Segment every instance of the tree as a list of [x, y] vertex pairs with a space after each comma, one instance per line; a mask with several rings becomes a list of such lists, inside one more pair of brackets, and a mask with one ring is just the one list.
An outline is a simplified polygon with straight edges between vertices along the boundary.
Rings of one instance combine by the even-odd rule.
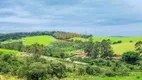
[[95, 42], [92, 49], [90, 53], [90, 56], [93, 58], [100, 58], [101, 56], [101, 42]]
[[130, 64], [135, 64], [139, 59], [139, 54], [136, 52], [131, 51], [124, 53], [122, 56], [122, 61], [123, 61]]
[[111, 47], [111, 43], [110, 40], [104, 40], [101, 42], [97, 42], [93, 43], [93, 41], [90, 37], [90, 40], [86, 43], [84, 51], [89, 53], [89, 56], [93, 58], [108, 58], [112, 57], [113, 53], [113, 51]]
[[49, 70], [48, 71], [47, 65], [43, 64], [40, 62], [37, 62], [33, 63], [29, 65], [25, 64], [27, 65], [24, 65], [19, 69], [18, 74], [20, 76], [26, 77], [27, 79], [28, 80], [46, 80]]
[[142, 41], [138, 41], [135, 45], [136, 51], [139, 51], [137, 52], [142, 53]]
[[50, 73], [52, 78], [54, 75], [60, 79], [61, 78], [62, 78], [66, 77], [66, 73], [65, 75], [66, 70], [66, 66], [62, 63], [51, 63], [52, 72]]
[[35, 59], [35, 61], [38, 61], [39, 57], [45, 53], [45, 51], [46, 47], [43, 45], [41, 45], [37, 43], [30, 46], [27, 46], [25, 50], [25, 51], [29, 53], [33, 53], [33, 55]]
[[111, 42], [107, 40], [103, 40], [101, 43], [101, 57], [104, 58], [112, 57], [113, 53], [113, 51], [111, 47]]
[[85, 43], [84, 53], [85, 52], [89, 53], [90, 56], [91, 54], [90, 53], [92, 50], [94, 43], [93, 44], [93, 39], [91, 38], [89, 38], [89, 41]]

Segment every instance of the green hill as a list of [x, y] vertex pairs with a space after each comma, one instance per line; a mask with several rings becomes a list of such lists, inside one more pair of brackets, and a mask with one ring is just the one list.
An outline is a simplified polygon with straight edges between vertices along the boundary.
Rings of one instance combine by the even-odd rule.
[[93, 40], [96, 41], [101, 41], [105, 39], [107, 39], [105, 40], [109, 39], [113, 42], [116, 42], [120, 40], [123, 42], [131, 42], [129, 41], [135, 42], [142, 41], [142, 37], [93, 37]]
[[17, 53], [19, 54], [22, 53], [15, 50], [11, 50], [5, 49], [0, 48], [0, 52], [2, 52], [6, 54], [17, 54]]
[[123, 54], [124, 52], [131, 51], [135, 51], [135, 44], [133, 43], [126, 43], [128, 42], [124, 43], [116, 44], [112, 45], [112, 49], [113, 48], [115, 54]]
[[36, 43], [45, 45], [49, 45], [51, 43], [56, 41], [56, 39], [54, 37], [50, 36], [34, 36], [30, 37], [25, 37], [21, 39], [17, 40], [8, 40], [1, 43], [9, 43], [22, 41], [24, 45], [31, 45]]
[[[109, 39], [113, 42], [112, 43], [114, 42], [121, 41], [123, 42], [119, 44], [113, 44], [112, 47], [114, 51], [115, 54], [123, 54], [124, 52], [131, 51], [135, 51], [135, 43], [139, 41], [142, 41], [142, 37], [98, 37], [94, 36], [93, 39], [94, 43], [96, 41], [101, 41], [105, 39], [105, 40]], [[79, 40], [86, 41], [89, 39], [79, 38], [71, 38], [74, 40]]]
[[24, 45], [30, 45], [36, 43], [42, 44], [45, 45], [50, 45], [48, 44], [52, 43], [56, 41], [56, 39], [50, 36], [35, 36], [31, 37], [28, 37], [22, 38], [22, 40], [24, 43]]

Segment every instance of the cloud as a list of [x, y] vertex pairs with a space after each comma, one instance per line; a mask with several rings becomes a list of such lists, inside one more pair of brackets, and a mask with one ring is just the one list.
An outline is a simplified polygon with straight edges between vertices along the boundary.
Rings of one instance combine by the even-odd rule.
[[[74, 29], [74, 31], [78, 32], [82, 32], [86, 31], [90, 32], [94, 34], [95, 29], [105, 29], [112, 28], [112, 29], [111, 33], [107, 32], [103, 31], [95, 31], [99, 34], [104, 35], [108, 33], [108, 35], [112, 35], [116, 33], [114, 28], [120, 29], [128, 24], [127, 28], [134, 29], [135, 25], [140, 28], [142, 21], [142, 7], [140, 3], [142, 2], [142, 1], [138, 0], [116, 0], [88, 0], [57, 0], [0, 0], [0, 27], [12, 27], [16, 26], [17, 31], [19, 28], [25, 29], [28, 27], [32, 27], [33, 31], [34, 30], [38, 30], [36, 29], [43, 30], [39, 27], [42, 27], [43, 29], [47, 28], [50, 28], [59, 30], [59, 28], [63, 27], [65, 29], [60, 29], [63, 30], [69, 29], [68, 26], [73, 32], [72, 26]], [[80, 31], [75, 30], [82, 28], [84, 28]], [[131, 31], [135, 34], [138, 34], [133, 31]], [[88, 29], [83, 29], [86, 28]]]

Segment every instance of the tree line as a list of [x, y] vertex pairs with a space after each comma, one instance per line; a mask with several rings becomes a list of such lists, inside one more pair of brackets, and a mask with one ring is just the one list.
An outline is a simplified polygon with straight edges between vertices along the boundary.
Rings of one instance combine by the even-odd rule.
[[75, 37], [79, 37], [88, 38], [92, 36], [93, 35], [81, 34], [67, 32], [57, 31], [40, 31], [42, 32], [38, 31], [36, 32], [24, 32], [14, 33], [0, 34], [0, 42], [12, 39], [19, 39], [23, 37], [32, 36], [46, 35], [52, 36], [58, 39], [67, 39]]

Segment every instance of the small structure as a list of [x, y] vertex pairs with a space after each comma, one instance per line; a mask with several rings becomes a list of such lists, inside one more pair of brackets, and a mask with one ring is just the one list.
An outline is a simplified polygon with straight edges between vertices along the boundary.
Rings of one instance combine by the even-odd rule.
[[115, 59], [120, 59], [121, 57], [121, 55], [116, 55], [111, 58]]
[[83, 57], [83, 58], [88, 56], [88, 53], [82, 52], [77, 52], [75, 55], [75, 57]]

